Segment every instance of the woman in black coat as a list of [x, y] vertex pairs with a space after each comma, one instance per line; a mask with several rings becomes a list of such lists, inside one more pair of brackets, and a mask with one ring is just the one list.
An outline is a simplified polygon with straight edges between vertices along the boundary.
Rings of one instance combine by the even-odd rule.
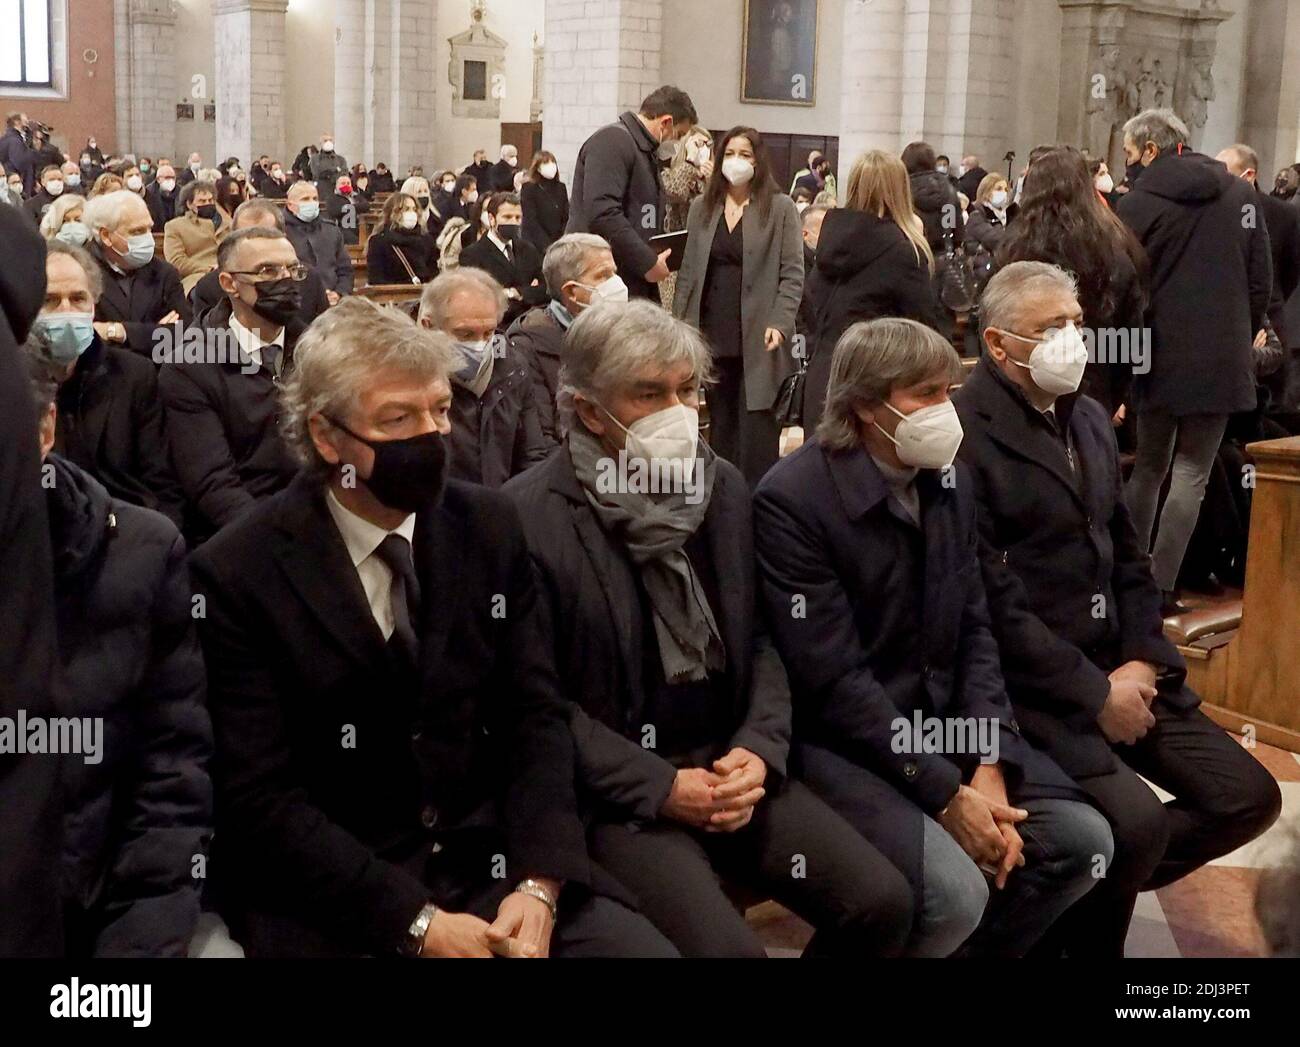
[[60, 456], [50, 454], [55, 434], [54, 385], [39, 369], [35, 371], [37, 399], [43, 408], [40, 445], [55, 479], [46, 492], [54, 559], [59, 666], [56, 688], [62, 715], [95, 719], [101, 725], [81, 754], [64, 759], [64, 837], [62, 884], [67, 957], [185, 957], [201, 908], [194, 860], [204, 854], [212, 827], [212, 788], [207, 769], [213, 734], [205, 702], [206, 676], [194, 626], [184, 542], [175, 526], [160, 514], [113, 499], [101, 484]]
[[823, 221], [809, 293], [812, 322], [812, 351], [805, 391], [804, 428], [808, 435], [814, 433], [822, 415], [835, 345], [852, 323], [888, 316], [911, 318], [938, 329], [938, 312], [932, 288], [933, 257], [914, 212], [906, 169], [896, 156], [879, 150], [866, 153], [855, 162], [848, 181], [846, 207], [829, 211]]
[[435, 241], [421, 229], [419, 224], [420, 212], [417, 200], [403, 193], [394, 193], [386, 200], [380, 222], [368, 240], [367, 247], [368, 283], [374, 285], [424, 283], [437, 274]]
[[534, 156], [527, 180], [520, 191], [523, 212], [522, 235], [544, 255], [548, 248], [564, 234], [569, 215], [568, 189], [558, 176], [558, 164], [554, 154], [543, 150]]
[[[1040, 261], [1057, 265], [1076, 276], [1085, 323], [1092, 331], [1129, 332], [1131, 344], [1144, 328], [1146, 259], [1141, 244], [1100, 199], [1082, 153], [1070, 146], [1054, 148], [1035, 160], [1026, 177], [1019, 214], [1001, 242], [995, 260], [999, 267], [1018, 261]], [[1133, 361], [1092, 359], [1086, 368], [1081, 391], [1099, 401], [1112, 416], [1117, 415], [1127, 399], [1133, 376]]]
[[1008, 228], [1019, 212], [1019, 206], [1011, 201], [1010, 185], [1004, 176], [995, 173], [986, 176], [981, 182], [975, 198], [970, 207], [965, 230], [966, 251], [969, 257], [983, 253], [994, 255], [1006, 236]]

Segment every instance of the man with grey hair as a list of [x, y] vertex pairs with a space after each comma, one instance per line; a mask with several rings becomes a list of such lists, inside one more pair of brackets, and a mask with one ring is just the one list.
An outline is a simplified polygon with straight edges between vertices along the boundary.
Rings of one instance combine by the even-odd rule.
[[287, 213], [284, 220], [286, 234], [293, 245], [300, 261], [318, 272], [325, 284], [328, 303], [336, 305], [342, 296], [352, 293], [355, 277], [342, 232], [334, 223], [321, 216], [321, 195], [317, 185], [305, 180], [294, 183], [287, 192]]
[[501, 147], [499, 161], [492, 165], [489, 172], [487, 190], [493, 192], [515, 192], [514, 182], [515, 172], [519, 163], [517, 146], [506, 144]]
[[189, 323], [191, 315], [178, 271], [163, 259], [156, 257], [152, 218], [144, 201], [132, 191], [120, 190], [89, 199], [83, 211], [82, 221], [89, 231], [88, 249], [100, 267], [104, 288], [95, 309], [96, 330], [106, 343], [146, 355], [152, 352], [156, 333], [179, 323]]
[[426, 328], [439, 331], [450, 338], [459, 361], [451, 376], [453, 399], [451, 409], [451, 476], [497, 489], [513, 476], [545, 459], [551, 448], [542, 435], [528, 363], [498, 331], [507, 306], [504, 289], [486, 271], [469, 267], [444, 273], [424, 286], [419, 309], [419, 323]]
[[624, 302], [628, 301], [628, 289], [618, 274], [610, 245], [601, 237], [586, 233], [570, 233], [555, 241], [547, 251], [543, 261], [543, 272], [550, 301], [523, 314], [506, 330], [510, 348], [527, 360], [532, 378], [534, 399], [543, 436], [550, 445], [558, 444], [561, 440], [556, 414], [561, 347], [565, 334], [579, 314], [592, 305], [603, 301]]
[[[986, 353], [955, 397], [965, 434], [960, 457], [964, 484], [977, 501], [985, 586], [1010, 698], [1025, 735], [1074, 778], [1111, 822], [1115, 855], [1098, 887], [1065, 916], [1043, 944], [1045, 954], [1121, 958], [1137, 892], [1162, 887], [1256, 837], [1276, 818], [1281, 797], [1269, 773], [1199, 710], [1200, 698], [1186, 686], [1184, 659], [1164, 635], [1159, 592], [1121, 496], [1121, 469], [1108, 409], [1077, 391], [1088, 356], [1079, 328], [1084, 319], [1073, 277], [1051, 264], [1023, 261], [1003, 268], [988, 284], [981, 305]], [[1164, 806], [1141, 778], [1176, 794], [1176, 801]]]
[[[542, 574], [560, 675], [568, 689], [581, 786], [593, 816], [588, 836], [593, 858], [637, 894], [643, 911], [685, 956], [763, 956], [763, 945], [721, 890], [718, 873], [773, 895], [818, 928], [809, 953], [857, 957], [898, 954], [911, 920], [911, 897], [899, 872], [803, 785], [791, 779], [787, 763], [791, 711], [787, 680], [755, 603], [749, 493], [743, 476], [698, 439], [700, 391], [710, 369], [710, 351], [697, 331], [648, 301], [619, 306], [602, 304], [582, 313], [568, 332], [561, 374], [564, 444], [545, 464], [510, 482], [532, 555]], [[808, 879], [790, 877], [790, 857], [799, 852], [817, 873]]]
[[798, 718], [793, 748], [806, 781], [907, 875], [917, 901], [908, 955], [1024, 956], [1069, 906], [1095, 886], [1096, 869], [1110, 862], [1112, 842], [1108, 825], [1058, 767], [1024, 740], [1008, 699], [977, 557], [974, 486], [952, 464], [964, 434], [948, 392], [962, 372], [953, 347], [932, 329], [908, 319], [885, 319], [852, 325], [835, 347], [826, 407], [816, 438], [769, 471], [755, 494], [755, 537], [763, 589], [779, 650], [790, 672]]
[[194, 556], [193, 573], [208, 610], [199, 627], [209, 664], [209, 694], [223, 774], [218, 776], [222, 890], [230, 925], [250, 956], [669, 956], [674, 951], [646, 922], [614, 899], [627, 893], [588, 859], [576, 808], [573, 752], [552, 658], [544, 640], [534, 577], [517, 512], [501, 494], [449, 478], [450, 375], [459, 362], [448, 337], [416, 325], [402, 313], [351, 297], [316, 321], [299, 342], [296, 367], [285, 388], [286, 434], [304, 469], [291, 486], [218, 536]]
[[[1263, 328], [1273, 283], [1268, 230], [1261, 219], [1257, 193], [1215, 160], [1189, 149], [1187, 127], [1170, 109], [1142, 111], [1124, 126], [1124, 148], [1128, 162], [1143, 167], [1139, 180], [1119, 204], [1118, 213], [1145, 248], [1150, 264], [1151, 361], [1149, 371], [1135, 375], [1132, 404], [1137, 414], [1137, 459], [1126, 494], [1141, 549], [1148, 550], [1155, 530], [1152, 572], [1164, 596], [1164, 612], [1173, 615], [1184, 609], [1178, 600], [1178, 577], [1230, 415], [1258, 407], [1252, 345]], [[1157, 507], [1167, 479], [1170, 487], [1156, 528]]]

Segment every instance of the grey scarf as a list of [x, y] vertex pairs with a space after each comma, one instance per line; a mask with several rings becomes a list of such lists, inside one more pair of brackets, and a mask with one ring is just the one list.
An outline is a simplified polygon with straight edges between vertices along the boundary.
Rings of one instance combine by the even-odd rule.
[[682, 546], [702, 525], [709, 503], [716, 470], [716, 456], [705, 444], [700, 445], [703, 496], [697, 504], [688, 504], [685, 492], [656, 495], [624, 492], [610, 493], [600, 490], [596, 482], [602, 461], [611, 457], [599, 440], [579, 424], [568, 434], [568, 449], [578, 480], [603, 529], [626, 546], [651, 603], [654, 626], [666, 680], [671, 683], [704, 680], [709, 672], [725, 668], [725, 651], [705, 591]]

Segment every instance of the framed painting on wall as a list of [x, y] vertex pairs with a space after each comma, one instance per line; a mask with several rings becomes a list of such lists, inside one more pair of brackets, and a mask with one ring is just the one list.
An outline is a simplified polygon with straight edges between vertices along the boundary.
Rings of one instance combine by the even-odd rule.
[[745, 0], [743, 22], [741, 101], [748, 103], [803, 106], [815, 106], [817, 64], [819, 0]]

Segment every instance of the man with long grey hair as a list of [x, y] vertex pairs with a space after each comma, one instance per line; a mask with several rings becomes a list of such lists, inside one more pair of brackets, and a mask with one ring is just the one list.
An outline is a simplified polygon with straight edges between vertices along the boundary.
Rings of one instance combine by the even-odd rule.
[[284, 390], [286, 434], [304, 469], [290, 487], [226, 529], [195, 556], [192, 573], [206, 604], [200, 631], [209, 663], [210, 701], [217, 738], [222, 884], [227, 920], [249, 955], [547, 956], [673, 955], [673, 950], [647, 922], [613, 899], [625, 890], [590, 865], [576, 812], [572, 744], [539, 614], [538, 595], [517, 515], [507, 498], [448, 478], [450, 374], [458, 365], [448, 337], [421, 328], [400, 312], [350, 297], [314, 322], [298, 343], [294, 370]]
[[[686, 956], [763, 956], [763, 945], [722, 892], [719, 873], [776, 897], [818, 929], [810, 950], [822, 955], [897, 955], [911, 921], [911, 898], [900, 873], [792, 775], [787, 765], [791, 713], [787, 680], [756, 605], [749, 494], [743, 476], [698, 440], [700, 390], [709, 377], [710, 350], [698, 332], [649, 302], [586, 309], [569, 330], [564, 344], [559, 407], [565, 443], [545, 464], [513, 480], [506, 488], [518, 504], [530, 550], [542, 574], [558, 667], [568, 690], [582, 791], [593, 817], [588, 836], [593, 857], [637, 894], [643, 911]], [[803, 854], [808, 876], [791, 876], [792, 855]]]
[[974, 488], [952, 465], [963, 435], [948, 392], [961, 373], [954, 349], [933, 330], [911, 320], [886, 319], [852, 325], [835, 347], [825, 413], [816, 438], [768, 472], [755, 495], [755, 534], [763, 590], [779, 649], [790, 672], [796, 712], [795, 753], [807, 782], [907, 875], [917, 901], [908, 955], [1017, 956], [1029, 950], [1062, 912], [1091, 889], [1111, 857], [1111, 830], [1064, 773], [1023, 739], [1007, 696], [977, 560]]

